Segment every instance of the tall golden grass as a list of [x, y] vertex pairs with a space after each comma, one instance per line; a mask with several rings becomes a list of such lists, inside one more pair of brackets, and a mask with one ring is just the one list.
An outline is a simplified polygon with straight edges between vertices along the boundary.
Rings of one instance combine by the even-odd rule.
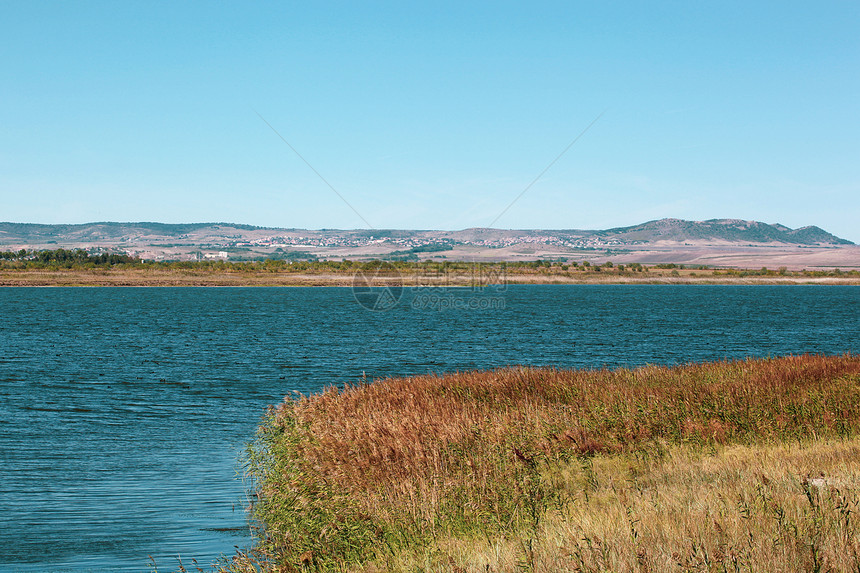
[[403, 553], [379, 565], [370, 563], [363, 568], [366, 573], [388, 570], [423, 571], [511, 572], [526, 569], [549, 573], [565, 571], [664, 572], [668, 571], [855, 572], [860, 566], [860, 536], [857, 517], [860, 504], [860, 440], [853, 438], [772, 445], [737, 445], [700, 449], [688, 446], [671, 446], [663, 458], [645, 458], [629, 454], [595, 457], [589, 465], [570, 465], [547, 473], [564, 503], [548, 508], [536, 532], [511, 532], [490, 541], [452, 536], [440, 539], [435, 546]]
[[[631, 491], [613, 510], [596, 469], [605, 463], [619, 463], [669, 479], [664, 463], [678, 452], [709, 452], [733, 443], [758, 448], [817, 439], [848, 439], [860, 429], [860, 356], [805, 356], [735, 361], [673, 367], [648, 366], [631, 370], [573, 370], [514, 368], [447, 375], [388, 379], [290, 399], [271, 411], [248, 452], [248, 470], [255, 479], [254, 515], [261, 528], [257, 549], [236, 556], [226, 570], [342, 570], [368, 568], [416, 570], [498, 570], [503, 560], [468, 566], [429, 557], [460, 543], [500, 548], [515, 543], [518, 568], [553, 571], [554, 563], [569, 570], [659, 570], [675, 558], [653, 551], [664, 542], [656, 531], [641, 531], [631, 556], [614, 556], [606, 548], [613, 538], [597, 525], [603, 520], [634, 524], [623, 528], [628, 536], [642, 510]], [[704, 567], [701, 554], [679, 546], [674, 564], [684, 570], [723, 570]], [[549, 532], [570, 531], [570, 539], [589, 539], [587, 548], [568, 540], [559, 551], [545, 552]], [[683, 504], [670, 511], [664, 506], [663, 515], [684, 515]], [[689, 516], [702, 514], [702, 507], [689, 507]], [[410, 562], [404, 555], [425, 556]], [[721, 511], [716, 501], [709, 512]]]

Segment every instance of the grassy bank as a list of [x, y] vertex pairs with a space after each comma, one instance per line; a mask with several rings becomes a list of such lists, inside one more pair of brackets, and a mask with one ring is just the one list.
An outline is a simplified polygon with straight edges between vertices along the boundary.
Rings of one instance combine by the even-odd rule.
[[679, 283], [702, 284], [860, 284], [860, 271], [822, 270], [789, 271], [785, 269], [719, 269], [667, 264], [649, 266], [637, 264], [566, 264], [537, 261], [496, 263], [390, 261], [386, 263], [385, 272], [378, 273], [380, 262], [342, 261], [295, 261], [273, 260], [241, 262], [208, 261], [152, 262], [83, 263], [74, 261], [0, 260], [0, 286], [351, 286], [356, 273], [369, 272], [377, 282], [386, 280], [405, 286], [486, 286], [490, 284], [602, 284]]
[[249, 469], [257, 481], [254, 515], [262, 523], [257, 549], [236, 555], [224, 570], [421, 571], [856, 571], [860, 564], [860, 535], [857, 528], [860, 455], [860, 356], [807, 356], [683, 366], [594, 371], [510, 368], [496, 371], [386, 380], [286, 401], [270, 414], [249, 451]]

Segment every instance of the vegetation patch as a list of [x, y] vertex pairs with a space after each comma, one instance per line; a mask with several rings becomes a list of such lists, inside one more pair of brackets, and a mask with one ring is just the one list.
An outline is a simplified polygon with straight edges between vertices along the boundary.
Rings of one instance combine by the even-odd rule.
[[[855, 523], [859, 443], [853, 437], [860, 426], [860, 356], [809, 356], [616, 370], [570, 370], [515, 368], [449, 375], [389, 379], [292, 398], [270, 411], [247, 454], [248, 472], [255, 479], [253, 516], [258, 525], [256, 548], [236, 554], [222, 569], [234, 571], [512, 571], [664, 571], [795, 570], [800, 558], [811, 570], [856, 570], [860, 540]], [[761, 555], [778, 550], [779, 559], [761, 561]]]

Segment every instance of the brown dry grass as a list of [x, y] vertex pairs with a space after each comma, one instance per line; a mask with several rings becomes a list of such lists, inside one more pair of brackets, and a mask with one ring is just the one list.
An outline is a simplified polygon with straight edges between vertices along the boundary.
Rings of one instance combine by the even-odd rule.
[[[754, 448], [824, 437], [848, 438], [860, 428], [860, 356], [845, 355], [836, 357], [806, 356], [682, 366], [595, 371], [511, 368], [494, 371], [385, 380], [287, 401], [272, 413], [249, 452], [249, 467], [258, 480], [255, 514], [265, 526], [256, 552], [235, 557], [234, 570], [248, 570], [239, 563], [264, 562], [272, 571], [314, 566], [322, 570], [343, 570], [369, 563], [402, 570], [454, 570], [452, 563], [438, 561], [445, 547], [496, 547], [502, 556], [514, 545], [518, 562], [529, 570], [553, 570], [551, 563], [570, 563], [570, 535], [549, 532], [579, 527], [592, 545], [578, 563], [580, 570], [623, 570], [637, 556], [625, 550], [615, 557], [593, 548], [596, 539], [605, 545], [612, 536], [597, 525], [617, 522], [621, 505], [612, 510], [608, 501], [579, 506], [570, 491], [593, 491], [591, 500], [600, 500], [600, 464], [641, 464], [637, 474], [676, 475], [680, 469], [659, 465], [679, 447], [699, 455], [703, 449], [741, 443]], [[642, 532], [644, 559], [666, 564], [665, 552], [648, 553], [666, 545], [657, 534]], [[669, 508], [649, 522], [676, 522], [685, 505]], [[622, 504], [625, 512], [645, 512], [631, 491]], [[677, 533], [679, 560], [694, 537]], [[566, 539], [562, 549], [546, 552], [546, 539]], [[508, 571], [501, 556], [497, 564], [484, 560], [484, 570]], [[769, 466], [770, 482], [788, 483]], [[694, 570], [695, 551], [684, 570]], [[695, 495], [672, 490], [675, 497]], [[587, 489], [572, 485], [585, 480]], [[660, 493], [665, 483], [650, 488]], [[588, 522], [596, 528], [586, 534]]]
[[[527, 567], [539, 572], [574, 571], [656, 572], [671, 571], [764, 571], [771, 572], [820, 571], [857, 571], [860, 566], [860, 537], [857, 518], [860, 503], [860, 439], [765, 446], [718, 446], [711, 452], [675, 445], [659, 458], [628, 455], [595, 458], [590, 464], [547, 471], [565, 500], [545, 513], [543, 522], [531, 538], [520, 533], [501, 536], [491, 541], [450, 537], [440, 540], [435, 547], [404, 553], [384, 567], [389, 570], [460, 571], [474, 573], [517, 571]], [[532, 562], [524, 562], [529, 540], [532, 544]], [[381, 571], [378, 565], [367, 565], [364, 571]]]

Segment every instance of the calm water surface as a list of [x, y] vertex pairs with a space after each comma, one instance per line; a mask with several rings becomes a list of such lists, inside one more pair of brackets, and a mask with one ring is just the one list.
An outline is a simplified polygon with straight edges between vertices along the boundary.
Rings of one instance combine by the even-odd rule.
[[459, 308], [413, 305], [425, 301], [407, 290], [400, 304], [388, 312], [369, 312], [357, 304], [348, 288], [0, 288], [0, 571], [147, 571], [150, 555], [163, 571], [175, 568], [178, 554], [186, 565], [195, 557], [203, 566], [247, 543], [244, 491], [236, 460], [266, 407], [292, 391], [313, 392], [326, 385], [382, 376], [488, 368], [512, 364], [574, 367], [627, 366], [801, 353], [860, 353], [860, 287], [832, 286], [517, 286], [475, 293], [463, 288], [435, 293]]

